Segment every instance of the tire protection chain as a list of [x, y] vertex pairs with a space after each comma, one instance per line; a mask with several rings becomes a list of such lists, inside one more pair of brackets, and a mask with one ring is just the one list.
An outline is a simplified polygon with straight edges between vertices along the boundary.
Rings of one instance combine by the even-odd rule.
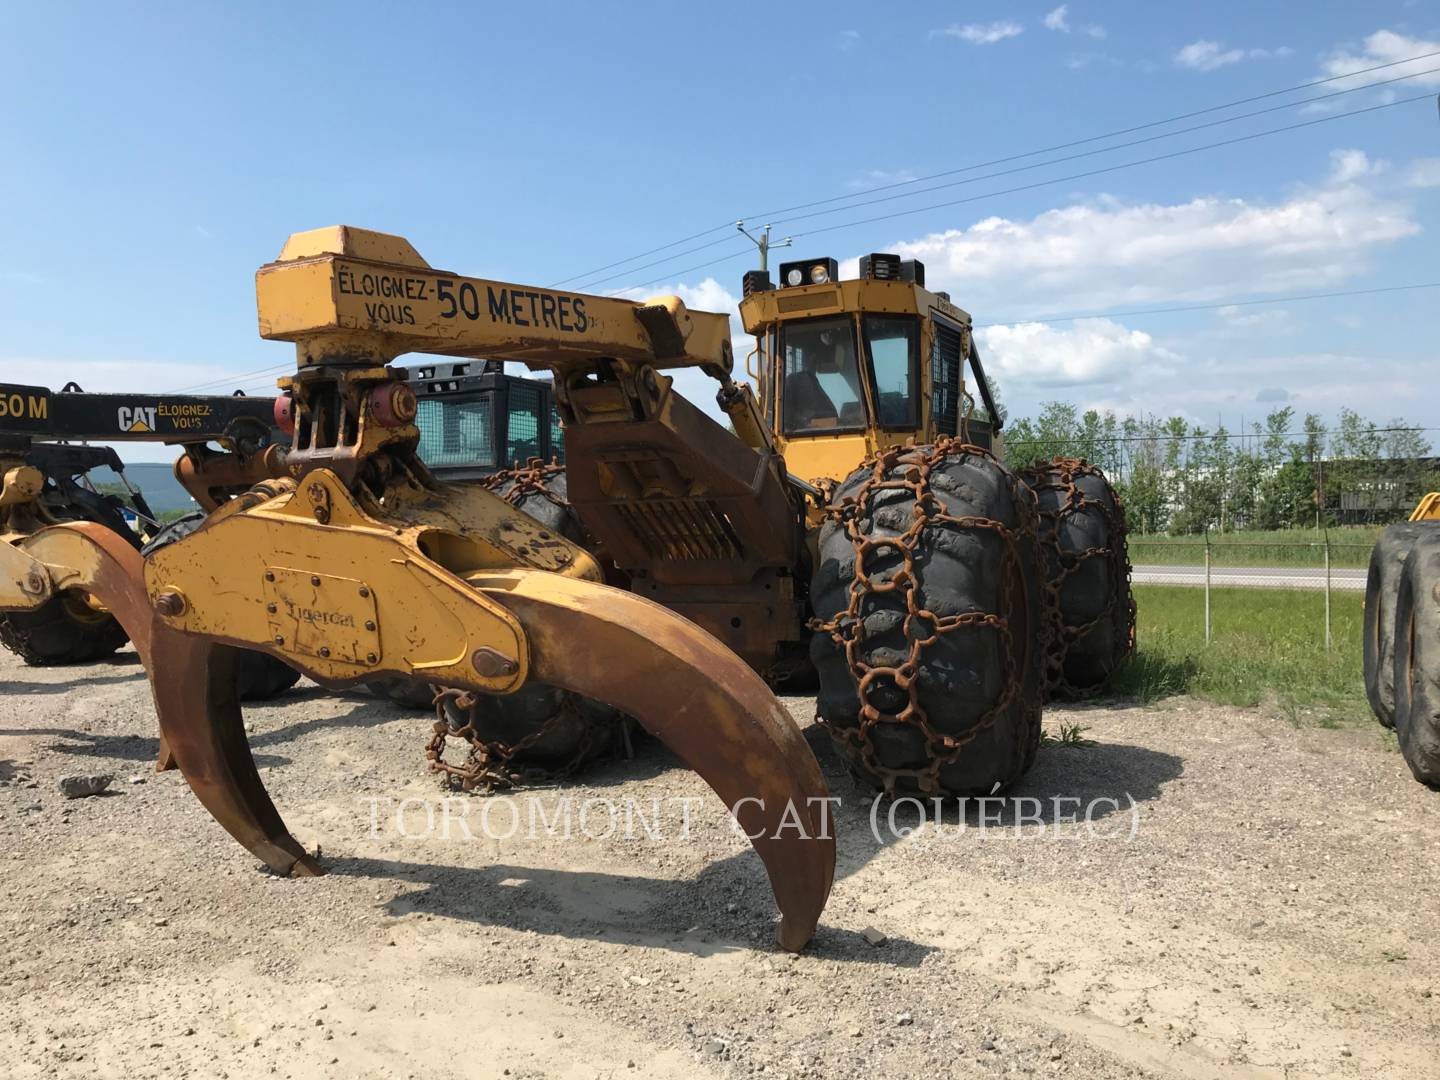
[[[861, 464], [872, 471], [856, 493], [825, 509], [827, 518], [842, 525], [855, 551], [856, 565], [847, 608], [829, 620], [812, 619], [811, 629], [827, 633], [844, 652], [851, 673], [857, 684], [860, 708], [858, 729], [838, 728], [818, 717], [843, 752], [860, 758], [890, 796], [897, 794], [896, 780], [910, 777], [921, 792], [938, 795], [944, 791], [939, 775], [942, 768], [957, 761], [968, 745], [1023, 694], [1024, 672], [1016, 670], [1009, 620], [994, 613], [968, 612], [940, 617], [919, 605], [913, 557], [926, 525], [947, 524], [970, 530], [985, 529], [1000, 535], [1004, 544], [1002, 575], [1007, 582], [1006, 611], [1026, 600], [1013, 594], [1025, 571], [1017, 553], [1022, 537], [1035, 534], [1036, 520], [1032, 510], [1019, 531], [988, 517], [948, 515], [940, 508], [930, 486], [930, 474], [952, 453], [964, 452], [994, 459], [988, 450], [946, 437], [929, 446], [889, 447]], [[966, 626], [982, 626], [1000, 634], [1005, 689], [986, 713], [964, 733], [954, 737], [937, 731], [919, 700], [919, 675], [923, 654], [940, 636]], [[862, 659], [865, 641], [862, 607], [866, 597], [889, 592], [902, 592], [906, 602], [905, 635], [910, 644], [908, 657], [897, 666], [871, 666]], [[879, 762], [869, 733], [880, 724], [902, 723], [919, 728], [927, 742], [927, 765], [917, 769], [894, 769]], [[873, 493], [885, 490], [909, 490], [914, 500], [914, 520], [899, 537], [871, 538], [862, 533], [861, 522]], [[865, 570], [866, 555], [885, 548], [899, 551], [904, 563], [889, 582], [873, 582]], [[907, 705], [898, 712], [882, 712], [867, 699], [871, 686], [885, 679], [907, 693]], [[1018, 508], [1034, 505], [1020, 482], [1007, 472]], [[887, 479], [887, 473], [898, 467], [906, 467], [902, 478]], [[920, 638], [915, 628], [926, 624], [932, 631]]]
[[[1082, 458], [1060, 456], [1021, 471], [1022, 478], [1034, 491], [1057, 491], [1064, 494], [1056, 510], [1041, 510], [1040, 544], [1051, 546], [1051, 552], [1041, 553], [1044, 568], [1042, 618], [1049, 624], [1045, 640], [1045, 679], [1048, 696], [1074, 700], [1095, 696], [1105, 684], [1087, 688], [1074, 687], [1064, 676], [1064, 661], [1069, 647], [1106, 619], [1113, 619], [1116, 608], [1124, 597], [1125, 623], [1116, 630], [1118, 657], [1132, 653], [1136, 639], [1136, 607], [1130, 587], [1132, 568], [1128, 558], [1127, 535], [1123, 503], [1101, 470]], [[1102, 559], [1112, 564], [1110, 593], [1100, 615], [1079, 627], [1064, 624], [1059, 597], [1066, 580], [1091, 559]], [[1064, 517], [1094, 510], [1105, 519], [1110, 540], [1109, 545], [1068, 552], [1061, 544], [1059, 527]], [[1112, 494], [1113, 507], [1085, 495], [1076, 482], [1081, 477], [1098, 477]]]
[[[424, 752], [431, 771], [442, 774], [450, 790], [492, 792], [499, 788], [519, 787], [523, 784], [556, 780], [570, 775], [590, 758], [601, 741], [614, 736], [606, 726], [592, 722], [580, 713], [571, 695], [564, 695], [560, 709], [535, 730], [513, 745], [481, 738], [476, 725], [477, 711], [483, 696], [461, 689], [436, 687], [436, 718], [432, 737]], [[573, 719], [585, 725], [585, 735], [570, 759], [558, 765], [546, 768], [513, 764], [513, 759], [541, 740], [554, 724], [565, 719]], [[459, 738], [470, 746], [464, 763], [457, 765], [444, 761], [444, 755], [448, 738]], [[452, 713], [467, 718], [457, 726], [451, 718]]]
[[[510, 504], [518, 507], [525, 497], [532, 494], [539, 494], [558, 507], [567, 510], [571, 508], [568, 501], [554, 493], [548, 486], [547, 481], [564, 472], [565, 466], [553, 460], [548, 463], [537, 457], [530, 457], [525, 465], [501, 470], [483, 479], [480, 485], [502, 496]], [[513, 485], [510, 490], [502, 493], [498, 490], [506, 483], [511, 481]]]

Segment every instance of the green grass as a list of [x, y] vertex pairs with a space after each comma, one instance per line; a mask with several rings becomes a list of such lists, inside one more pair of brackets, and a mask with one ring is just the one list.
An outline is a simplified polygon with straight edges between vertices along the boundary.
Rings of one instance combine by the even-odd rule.
[[[1314, 529], [1290, 529], [1269, 531], [1241, 531], [1211, 534], [1211, 557], [1213, 566], [1322, 566], [1326, 531]], [[1205, 558], [1205, 542], [1202, 536], [1132, 535], [1129, 539], [1130, 559], [1135, 565], [1203, 565]], [[1368, 566], [1370, 551], [1383, 528], [1379, 526], [1347, 526], [1328, 529], [1332, 568], [1364, 568]]]
[[1047, 729], [1042, 729], [1041, 740], [1042, 745], [1047, 746], [1079, 747], [1095, 745], [1095, 740], [1088, 738], [1085, 733], [1091, 729], [1087, 726], [1076, 723], [1060, 723], [1056, 733], [1052, 733]]
[[1326, 727], [1370, 718], [1363, 687], [1361, 639], [1363, 597], [1357, 593], [1332, 593], [1332, 649], [1325, 651], [1324, 593], [1298, 590], [1221, 588], [1211, 590], [1212, 641], [1204, 642], [1204, 590], [1185, 587], [1137, 585], [1134, 590], [1137, 607], [1137, 653], [1115, 679], [1114, 694], [1149, 701], [1184, 693], [1225, 704], [1273, 707], [1294, 724], [1311, 723]]

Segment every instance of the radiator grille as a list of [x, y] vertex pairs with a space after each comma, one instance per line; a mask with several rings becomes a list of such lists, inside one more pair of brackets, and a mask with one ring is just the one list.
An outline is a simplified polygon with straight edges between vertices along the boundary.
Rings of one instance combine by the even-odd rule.
[[681, 560], [735, 559], [742, 556], [741, 546], [731, 522], [713, 501], [698, 499], [648, 499], [614, 504], [616, 510], [651, 558]]

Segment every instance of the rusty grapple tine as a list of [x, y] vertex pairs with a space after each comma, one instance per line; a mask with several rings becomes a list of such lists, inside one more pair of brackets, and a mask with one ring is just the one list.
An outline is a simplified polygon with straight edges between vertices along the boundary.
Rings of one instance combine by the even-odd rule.
[[275, 872], [282, 875], [317, 876], [325, 871], [290, 835], [259, 776], [244, 729], [234, 668], [240, 650], [173, 630], [157, 622], [150, 646], [155, 666], [151, 678], [161, 730], [181, 772], [194, 794], [222, 827]]
[[467, 580], [513, 612], [524, 626], [531, 650], [531, 677], [604, 702], [626, 713], [667, 745], [724, 800], [764, 863], [782, 918], [778, 943], [796, 952], [811, 938], [834, 881], [835, 847], [827, 788], [816, 759], [797, 726], [759, 676], [747, 664], [706, 631], [676, 613], [632, 593], [539, 571], [513, 570], [472, 576]]
[[[89, 594], [102, 604], [124, 629], [148, 673], [154, 670], [152, 658], [152, 640], [158, 624], [145, 587], [142, 555], [133, 545], [109, 528], [98, 523], [81, 521], [64, 523], [40, 529], [20, 544], [26, 552], [51, 568], [52, 576], [59, 575], [56, 585], [63, 588], [73, 587]], [[157, 766], [159, 772], [171, 768], [174, 763], [162, 731]]]

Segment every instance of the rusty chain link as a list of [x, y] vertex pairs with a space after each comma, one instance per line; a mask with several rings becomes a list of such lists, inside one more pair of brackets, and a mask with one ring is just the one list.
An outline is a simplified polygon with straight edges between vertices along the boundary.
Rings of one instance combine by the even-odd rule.
[[[897, 794], [897, 781], [907, 779], [923, 794], [942, 794], [941, 770], [958, 760], [968, 745], [1022, 697], [1025, 679], [1016, 661], [1017, 653], [1009, 619], [1000, 613], [972, 611], [937, 617], [920, 597], [915, 562], [927, 526], [995, 532], [1003, 542], [1002, 577], [1005, 582], [1002, 611], [1025, 610], [1024, 568], [1019, 553], [1024, 538], [1033, 538], [1036, 526], [1032, 498], [1007, 470], [1013, 502], [1023, 515], [1018, 530], [990, 517], [950, 515], [943, 510], [930, 486], [931, 473], [957, 451], [995, 460], [987, 450], [944, 437], [931, 446], [886, 449], [864, 462], [871, 472], [856, 493], [827, 508], [826, 517], [842, 526], [855, 551], [856, 566], [847, 608], [829, 620], [812, 619], [811, 629], [828, 634], [844, 652], [859, 695], [859, 727], [838, 727], [821, 719], [841, 749], [861, 761], [891, 796]], [[919, 700], [926, 650], [942, 637], [963, 627], [982, 627], [999, 635], [1005, 689], [991, 706], [967, 731], [953, 736], [938, 729]], [[907, 657], [898, 665], [871, 665], [865, 661], [866, 632], [864, 624], [866, 601], [888, 593], [902, 594], [905, 605], [904, 634], [910, 645]], [[921, 768], [894, 768], [880, 762], [874, 744], [874, 730], [885, 724], [906, 724], [919, 730], [925, 740], [927, 763]], [[906, 491], [914, 501], [912, 521], [898, 537], [870, 537], [865, 531], [877, 493], [891, 490]], [[867, 557], [885, 549], [899, 553], [903, 564], [885, 580], [877, 580], [867, 571]], [[906, 693], [905, 707], [885, 710], [870, 700], [888, 684]], [[1039, 722], [1037, 701], [1026, 724]], [[888, 477], [896, 469], [903, 470], [899, 478]]]
[[[435, 725], [425, 753], [431, 771], [442, 774], [450, 790], [492, 792], [499, 788], [514, 788], [522, 784], [552, 781], [568, 776], [593, 756], [602, 743], [614, 737], [613, 728], [586, 715], [579, 709], [572, 695], [564, 693], [559, 709], [535, 729], [514, 744], [485, 739], [480, 732], [477, 720], [484, 695], [457, 688], [437, 688]], [[582, 725], [583, 735], [570, 757], [560, 763], [543, 767], [516, 760], [526, 751], [536, 746], [560, 724], [569, 722]], [[463, 765], [450, 764], [443, 757], [449, 738], [458, 738], [470, 747]], [[451, 716], [464, 717], [464, 723], [457, 724]]]
[[[546, 462], [538, 457], [530, 457], [524, 465], [500, 470], [483, 479], [480, 485], [500, 495], [510, 504], [518, 507], [527, 495], [539, 494], [558, 507], [567, 511], [571, 508], [568, 501], [551, 490], [547, 482], [565, 471], [565, 466], [557, 461]], [[499, 489], [513, 480], [513, 487], [502, 493]]]
[[[1084, 459], [1060, 456], [1023, 470], [1022, 478], [1038, 494], [1044, 490], [1061, 494], [1056, 508], [1039, 510], [1042, 564], [1045, 568], [1043, 614], [1050, 626], [1046, 638], [1046, 684], [1050, 696], [1076, 699], [1092, 696], [1103, 688], [1104, 680], [1094, 686], [1078, 687], [1069, 682], [1063, 670], [1068, 649], [1107, 619], [1112, 620], [1116, 662], [1134, 650], [1137, 610], [1130, 588], [1131, 566], [1128, 558], [1127, 535], [1123, 503], [1101, 470]], [[1067, 580], [1096, 558], [1110, 564], [1109, 593], [1099, 615], [1081, 625], [1067, 625], [1061, 605], [1061, 594]], [[1061, 523], [1067, 517], [1095, 512], [1105, 521], [1107, 545], [1069, 551], [1062, 544]], [[1077, 482], [1086, 477], [1098, 478], [1110, 494], [1113, 504], [1086, 495]]]

